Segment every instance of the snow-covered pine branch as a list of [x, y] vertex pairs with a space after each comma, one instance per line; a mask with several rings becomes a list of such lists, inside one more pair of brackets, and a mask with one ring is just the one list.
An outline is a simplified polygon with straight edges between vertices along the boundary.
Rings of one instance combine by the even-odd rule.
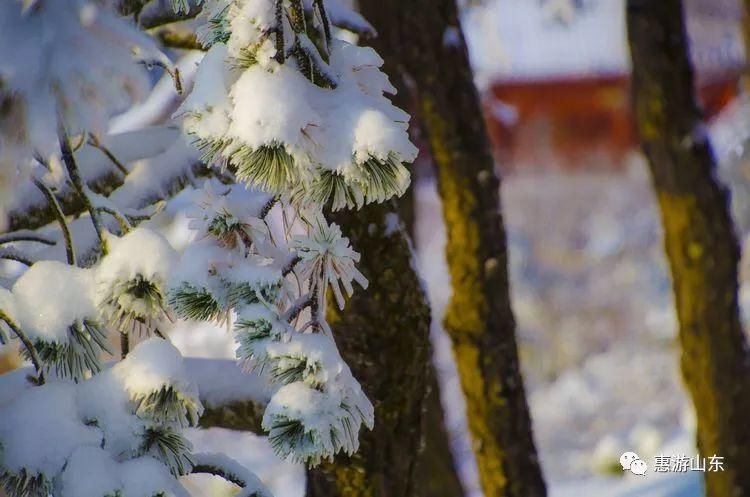
[[[392, 105], [386, 95], [395, 91], [379, 68], [384, 61], [372, 50], [337, 40], [335, 26], [367, 33], [373, 30], [361, 17], [331, 0], [207, 0], [201, 5], [180, 0], [173, 5], [177, 18], [199, 14], [198, 38], [207, 51], [197, 71], [194, 86], [177, 113], [189, 140], [198, 146], [216, 178], [196, 179], [191, 154], [167, 136], [151, 134], [139, 156], [130, 137], [106, 135], [109, 118], [130, 106], [149, 89], [142, 62], [178, 73], [150, 36], [112, 11], [154, 16], [165, 2], [78, 0], [69, 3], [10, 0], [0, 10], [0, 61], [0, 186], [17, 198], [2, 197], [18, 231], [1, 235], [2, 251], [28, 264], [9, 289], [0, 287], [0, 342], [20, 346], [37, 370], [26, 388], [0, 398], [0, 483], [16, 497], [143, 497], [187, 495], [178, 478], [193, 471], [211, 471], [245, 487], [240, 495], [269, 495], [251, 472], [222, 457], [196, 457], [182, 431], [199, 423], [207, 390], [218, 387], [210, 382], [198, 382], [163, 332], [165, 320], [185, 319], [223, 323], [234, 332], [238, 363], [268, 384], [262, 425], [278, 455], [312, 465], [358, 448], [359, 429], [373, 426], [373, 407], [339, 353], [326, 317], [329, 288], [340, 308], [364, 278], [355, 267], [360, 257], [339, 228], [325, 219], [326, 209], [356, 208], [403, 194], [410, 181], [405, 165], [417, 156], [407, 134], [408, 115]], [[194, 239], [179, 253], [147, 221], [157, 211], [147, 208], [190, 183], [205, 184], [190, 225]], [[103, 361], [114, 356], [111, 337], [119, 335], [121, 359], [108, 368]], [[20, 70], [28, 57], [51, 61], [32, 70]]]
[[384, 61], [371, 49], [360, 47], [335, 39], [328, 45], [321, 40], [321, 31], [313, 26], [321, 16], [314, 16], [308, 23], [293, 1], [279, 15], [274, 1], [242, 1], [210, 0], [204, 8], [205, 26], [199, 33], [199, 39], [210, 48], [198, 71], [193, 91], [181, 107], [188, 133], [194, 136], [206, 162], [230, 168], [246, 185], [276, 194], [288, 194], [294, 203], [304, 208], [330, 203], [334, 210], [382, 201], [405, 192], [410, 177], [401, 163], [413, 161], [417, 152], [407, 135], [408, 114], [393, 106], [384, 94], [396, 92], [379, 68]]
[[251, 472], [232, 459], [222, 454], [199, 453], [193, 456], [195, 462], [192, 473], [207, 473], [219, 476], [232, 483], [238, 486], [242, 489], [238, 495], [240, 497], [271, 497], [271, 493], [261, 481]]

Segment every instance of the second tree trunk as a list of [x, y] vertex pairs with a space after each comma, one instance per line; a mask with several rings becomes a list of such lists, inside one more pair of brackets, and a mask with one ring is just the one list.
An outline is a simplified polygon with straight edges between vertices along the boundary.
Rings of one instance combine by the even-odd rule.
[[499, 199], [499, 185], [457, 13], [454, 0], [360, 0], [360, 7], [365, 17], [373, 23], [380, 35], [380, 52], [393, 67], [398, 67], [413, 94], [418, 121], [427, 136], [437, 170], [447, 232], [447, 254], [453, 293], [443, 324], [451, 337], [463, 389], [467, 402], [467, 413], [483, 490], [487, 497], [543, 497], [546, 492], [532, 436], [531, 425], [518, 357], [514, 320], [510, 305], [507, 247]]
[[738, 265], [740, 252], [730, 216], [727, 191], [717, 182], [715, 174], [716, 164], [696, 98], [682, 3], [678, 0], [629, 0], [627, 13], [629, 38], [633, 63], [633, 91], [638, 127], [649, 164], [661, 212], [666, 250], [672, 275], [681, 349], [681, 366], [686, 385], [694, 403], [697, 416], [697, 446], [702, 457], [716, 456], [724, 457], [723, 471], [706, 472], [706, 495], [713, 497], [737, 497], [750, 495], [750, 365], [738, 307]]

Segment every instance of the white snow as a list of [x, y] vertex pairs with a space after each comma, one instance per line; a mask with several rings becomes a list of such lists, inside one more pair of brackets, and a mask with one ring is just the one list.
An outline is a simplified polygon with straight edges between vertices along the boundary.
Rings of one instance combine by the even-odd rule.
[[[271, 1], [239, 2], [239, 8], [228, 10], [233, 29], [226, 48], [213, 46], [199, 68], [193, 92], [177, 113], [185, 115], [185, 130], [218, 150], [217, 162], [222, 166], [227, 159], [239, 160], [235, 154], [239, 151], [255, 151], [263, 147], [282, 147], [294, 160], [294, 167], [287, 171], [283, 183], [291, 189], [297, 187], [304, 193], [312, 182], [320, 177], [321, 170], [334, 171], [343, 176], [348, 186], [356, 192], [348, 202], [360, 205], [364, 202], [381, 201], [404, 192], [409, 182], [409, 174], [400, 163], [414, 161], [417, 151], [407, 133], [409, 115], [394, 107], [384, 95], [395, 91], [379, 68], [384, 61], [371, 49], [358, 47], [337, 39], [330, 44], [330, 62], [326, 65], [310, 41], [302, 35], [297, 42], [312, 53], [319, 70], [336, 88], [324, 89], [308, 81], [294, 64], [278, 64], [273, 58], [271, 40], [266, 40], [261, 48], [246, 43], [259, 38], [260, 29], [274, 21]], [[393, 161], [397, 176], [396, 181], [384, 188], [366, 188], [370, 173], [362, 166], [370, 159]], [[242, 64], [233, 60], [242, 56], [237, 47], [253, 48], [256, 62], [248, 67], [236, 68]], [[272, 185], [260, 180], [252, 180], [254, 186], [278, 193], [279, 185]], [[242, 28], [234, 31], [234, 21], [247, 19]], [[229, 88], [229, 102], [222, 88]], [[244, 9], [251, 9], [253, 13], [245, 16]]]
[[5, 455], [2, 464], [11, 471], [17, 473], [25, 468], [30, 475], [41, 474], [51, 478], [61, 471], [69, 455], [78, 447], [82, 445], [98, 446], [102, 439], [102, 433], [98, 428], [86, 426], [79, 418], [75, 399], [75, 386], [67, 383], [51, 384], [25, 390], [9, 404], [0, 406], [0, 441]]
[[[243, 371], [233, 359], [215, 359], [192, 357], [185, 359], [186, 367], [191, 381], [201, 393], [201, 399], [206, 407], [220, 406], [243, 401], [251, 401], [261, 405], [266, 404], [271, 397], [272, 387], [268, 379], [260, 375]], [[226, 337], [227, 341], [231, 341], [231, 335], [227, 334], [225, 330], [215, 328], [202, 333], [202, 340], [191, 345], [182, 344], [183, 350], [203, 351], [202, 343], [206, 342], [206, 335], [211, 334]]]
[[16, 122], [28, 133], [28, 147], [47, 156], [56, 143], [56, 118], [58, 109], [62, 110], [67, 127], [74, 133], [81, 130], [104, 131], [110, 116], [144, 95], [148, 86], [143, 68], [138, 66], [133, 56], [133, 50], [139, 50], [143, 58], [165, 60], [152, 39], [112, 14], [109, 9], [84, 0], [70, 2], [41, 2], [27, 12], [22, 12], [22, 3], [17, 1], [4, 2], [0, 8], [0, 75], [5, 90], [19, 95], [25, 102], [25, 117]]
[[272, 143], [284, 144], [302, 155], [305, 147], [305, 139], [303, 133], [309, 128], [323, 127], [323, 117], [311, 107], [311, 95], [315, 89], [309, 89], [309, 82], [296, 70], [285, 65], [275, 69], [273, 73], [260, 66], [251, 67], [244, 72], [232, 87], [231, 95], [233, 103], [231, 114], [232, 122], [229, 134], [252, 149]]
[[166, 466], [154, 458], [147, 456], [128, 460], [122, 463], [120, 469], [121, 478], [123, 483], [124, 493], [127, 497], [152, 497], [161, 493], [166, 497], [190, 497], [187, 492], [173, 477]]
[[[276, 497], [305, 497], [305, 467], [280, 460], [274, 453], [266, 438], [250, 433], [216, 428], [206, 429], [188, 429], [187, 434], [194, 447], [196, 452], [220, 452], [228, 455], [247, 468], [251, 468]], [[204, 497], [208, 495], [221, 495], [236, 491], [236, 487], [217, 478], [203, 475], [193, 475], [181, 480], [195, 497]]]
[[[322, 459], [331, 459], [339, 450], [351, 455], [359, 448], [358, 432], [363, 424], [371, 429], [374, 422], [373, 409], [365, 397], [359, 392], [362, 397], [356, 407], [352, 406], [350, 410], [342, 407], [342, 403], [348, 400], [345, 396], [331, 395], [337, 391], [324, 393], [309, 387], [302, 382], [294, 382], [280, 388], [271, 399], [266, 409], [263, 419], [263, 428], [268, 432], [270, 439], [278, 438], [284, 444], [277, 448], [277, 453], [282, 457], [287, 457], [294, 461], [305, 461], [316, 466]], [[284, 427], [289, 420], [298, 421], [302, 426], [306, 437], [291, 447], [284, 440], [284, 432], [289, 429]]]
[[118, 378], [131, 397], [138, 397], [147, 395], [167, 387], [172, 387], [186, 395], [192, 396], [197, 403], [198, 391], [190, 381], [182, 357], [179, 352], [169, 341], [157, 338], [152, 338], [137, 345], [128, 355], [126, 359], [116, 364], [112, 370], [114, 375]]
[[114, 495], [118, 491], [123, 490], [118, 473], [118, 465], [108, 452], [98, 447], [84, 446], [73, 452], [61, 477], [61, 489], [62, 495], [80, 497], [101, 497], [107, 495]]
[[337, 350], [334, 343], [329, 337], [319, 334], [297, 334], [288, 341], [282, 342], [272, 342], [267, 345], [266, 350], [269, 361], [279, 363], [276, 367], [282, 370], [287, 368], [286, 363], [289, 363], [291, 367], [300, 362], [307, 365], [303, 374], [303, 382], [314, 388], [334, 381], [347, 367]]
[[110, 250], [97, 269], [97, 279], [101, 285], [120, 280], [128, 280], [140, 275], [150, 280], [163, 281], [167, 279], [171, 273], [171, 269], [177, 257], [177, 253], [162, 235], [149, 229], [139, 227], [120, 237], [108, 236], [108, 245]]
[[98, 315], [94, 302], [94, 274], [92, 270], [84, 269], [53, 261], [42, 261], [35, 264], [25, 272], [14, 285], [12, 291], [16, 300], [18, 317], [21, 326], [31, 338], [37, 338], [48, 342], [65, 343], [68, 338], [68, 329], [75, 321], [95, 320]]
[[135, 436], [145, 429], [145, 422], [132, 414], [131, 403], [132, 399], [123, 388], [122, 383], [110, 368], [86, 381], [80, 383], [77, 393], [77, 400], [79, 415], [86, 420], [96, 420], [97, 426], [103, 431], [105, 443], [104, 448], [112, 454], [130, 454], [137, 450], [142, 441]]
[[178, 254], [161, 234], [143, 227], [137, 227], [121, 237], [109, 235], [107, 240], [110, 251], [95, 269], [97, 289], [96, 302], [100, 312], [114, 324], [128, 316], [134, 319], [159, 319], [164, 311], [164, 303], [160, 301], [160, 297], [153, 295], [146, 297], [128, 287], [135, 282], [141, 280], [154, 287], [155, 291], [162, 297], [166, 296], [168, 282], [178, 258]]
[[[197, 135], [219, 138], [227, 132], [230, 123], [229, 114], [230, 110], [229, 91], [231, 86], [229, 82], [230, 77], [227, 65], [228, 53], [226, 45], [222, 44], [215, 44], [206, 53], [197, 68], [193, 88], [174, 115], [185, 115], [185, 122], [187, 129], [194, 130]], [[205, 109], [199, 120], [191, 114]]]

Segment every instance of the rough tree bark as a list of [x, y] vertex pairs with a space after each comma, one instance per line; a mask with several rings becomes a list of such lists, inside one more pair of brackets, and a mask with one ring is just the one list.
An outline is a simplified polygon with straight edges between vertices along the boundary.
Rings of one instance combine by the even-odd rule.
[[343, 212], [332, 215], [332, 220], [339, 224], [363, 257], [359, 267], [370, 283], [368, 290], [358, 290], [348, 302], [345, 311], [339, 312], [333, 305], [329, 315], [339, 349], [375, 407], [375, 427], [373, 431], [360, 433], [361, 448], [353, 457], [337, 457], [335, 461], [308, 472], [308, 497], [406, 497], [415, 495], [415, 467], [420, 452], [422, 415], [430, 362], [429, 330], [430, 314], [420, 282], [413, 268], [412, 255], [408, 240], [399, 225], [393, 204], [371, 205], [358, 212]]
[[467, 399], [469, 423], [478, 463], [482, 487], [487, 497], [542, 497], [546, 492], [532, 436], [530, 418], [519, 365], [514, 320], [510, 305], [505, 232], [500, 212], [499, 185], [466, 50], [454, 0], [364, 0], [359, 3], [363, 14], [379, 30], [382, 54], [392, 58], [413, 94], [420, 123], [428, 139], [438, 174], [438, 183], [443, 202], [448, 237], [447, 254], [454, 294], [446, 312], [445, 327], [452, 339], [462, 385]]
[[422, 497], [463, 497], [465, 493], [458, 475], [448, 436], [435, 368], [431, 367], [427, 396], [425, 400], [423, 426], [423, 450], [417, 462], [415, 478], [417, 485], [417, 496]]
[[744, 45], [746, 57], [745, 64], [745, 70], [741, 79], [741, 85], [743, 90], [746, 94], [750, 94], [750, 14], [750, 0], [744, 0], [743, 3], [742, 29], [743, 33]]
[[628, 31], [633, 62], [633, 89], [635, 110], [644, 152], [647, 156], [661, 212], [665, 246], [671, 269], [679, 328], [682, 373], [697, 412], [697, 441], [699, 452], [704, 456], [725, 456], [724, 472], [706, 472], [706, 496], [719, 497], [750, 496], [750, 364], [738, 308], [738, 267], [740, 251], [730, 216], [727, 190], [717, 183], [714, 172], [716, 165], [695, 94], [693, 69], [690, 62], [683, 7], [681, 0], [629, 0], [627, 6]]

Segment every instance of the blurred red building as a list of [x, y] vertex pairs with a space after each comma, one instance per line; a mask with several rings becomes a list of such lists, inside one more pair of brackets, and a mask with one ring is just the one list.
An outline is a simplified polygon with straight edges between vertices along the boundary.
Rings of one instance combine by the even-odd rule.
[[[630, 106], [629, 65], [624, 14], [624, 0], [599, 0], [583, 3], [583, 9], [566, 22], [552, 17], [534, 1], [498, 0], [498, 18], [490, 16], [469, 21], [485, 38], [480, 40], [468, 28], [470, 44], [482, 43], [484, 55], [477, 61], [480, 77], [485, 79], [485, 113], [499, 163], [503, 169], [563, 167], [577, 169], [622, 167], [625, 157], [638, 145]], [[698, 89], [707, 117], [713, 117], [736, 96], [740, 76], [745, 65], [745, 57], [741, 26], [743, 11], [738, 0], [687, 0], [688, 28], [691, 39], [691, 52], [696, 69]], [[497, 42], [504, 50], [494, 52], [500, 61], [492, 61], [487, 46]], [[494, 38], [485, 32], [492, 28], [495, 20], [497, 29], [506, 31]]]

